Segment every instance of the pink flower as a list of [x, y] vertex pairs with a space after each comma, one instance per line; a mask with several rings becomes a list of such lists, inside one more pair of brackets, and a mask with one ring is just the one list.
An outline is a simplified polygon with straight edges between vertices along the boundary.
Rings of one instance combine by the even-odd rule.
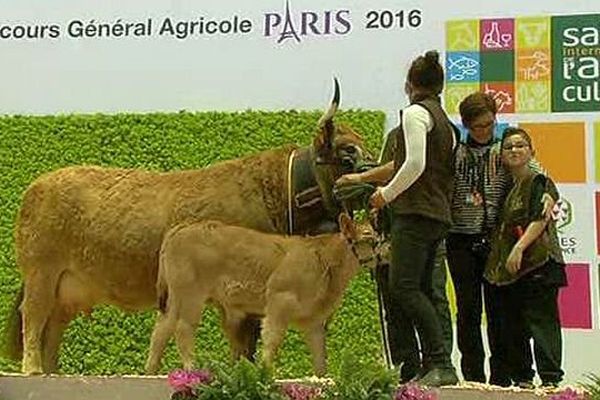
[[551, 400], [583, 400], [585, 399], [584, 395], [577, 392], [571, 388], [567, 388], [567, 389], [553, 395], [548, 399]]
[[318, 398], [321, 394], [321, 389], [318, 387], [309, 386], [296, 383], [285, 383], [282, 387], [282, 393], [286, 396], [291, 400], [310, 400]]
[[397, 390], [393, 400], [437, 400], [438, 398], [437, 393], [433, 391], [425, 389], [413, 383], [409, 383], [401, 387]]
[[209, 370], [197, 370], [193, 371], [179, 370], [174, 370], [169, 373], [168, 378], [168, 383], [176, 392], [183, 391], [191, 391], [195, 386], [200, 385], [208, 384], [214, 379]]

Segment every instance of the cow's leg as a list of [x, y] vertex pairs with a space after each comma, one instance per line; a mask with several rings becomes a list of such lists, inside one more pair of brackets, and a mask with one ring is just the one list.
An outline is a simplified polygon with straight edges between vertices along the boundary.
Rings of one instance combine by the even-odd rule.
[[326, 371], [326, 356], [325, 337], [326, 331], [324, 323], [320, 322], [309, 326], [303, 329], [305, 340], [310, 350], [312, 357], [313, 368], [316, 375], [320, 377], [324, 375]]
[[60, 344], [62, 340], [63, 334], [68, 325], [80, 311], [90, 313], [97, 300], [92, 294], [90, 287], [68, 271], [64, 271], [58, 279], [54, 305], [43, 334], [43, 368], [45, 373], [50, 373], [55, 372], [57, 368]]
[[257, 345], [260, 334], [261, 320], [257, 317], [248, 315], [240, 323], [238, 334], [240, 343], [242, 343], [242, 354], [250, 361], [254, 362]]
[[175, 332], [176, 341], [179, 353], [182, 360], [184, 369], [188, 370], [192, 370], [194, 366], [194, 359], [195, 337], [196, 329], [201, 319], [206, 299], [203, 295], [195, 297], [190, 294], [189, 296], [182, 296], [174, 301], [178, 301], [179, 312]]
[[45, 328], [55, 304], [55, 296], [57, 277], [41, 273], [42, 269], [33, 269], [33, 272], [25, 277], [24, 298], [21, 306], [23, 319], [23, 332], [24, 342], [22, 371], [26, 374], [37, 374], [42, 373], [42, 361], [43, 345], [42, 341]]
[[69, 323], [74, 317], [74, 313], [70, 313], [64, 308], [57, 306], [54, 310], [48, 321], [44, 332], [43, 349], [43, 373], [53, 373], [57, 371], [60, 345], [62, 340], [63, 334]]
[[175, 329], [177, 321], [176, 318], [177, 309], [170, 309], [165, 313], [158, 313], [157, 319], [152, 333], [149, 354], [145, 367], [146, 374], [156, 374], [159, 368], [161, 359], [167, 344]]

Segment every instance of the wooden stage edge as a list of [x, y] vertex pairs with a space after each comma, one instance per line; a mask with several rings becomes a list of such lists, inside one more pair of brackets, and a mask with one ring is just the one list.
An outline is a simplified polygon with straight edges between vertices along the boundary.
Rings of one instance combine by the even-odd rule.
[[[78, 399], [95, 400], [169, 400], [172, 391], [168, 385], [165, 376], [69, 376], [63, 375], [41, 376], [27, 376], [19, 374], [0, 374], [0, 400], [74, 400]], [[468, 383], [459, 386], [438, 388], [438, 400], [548, 400], [552, 394], [567, 389], [563, 387], [553, 391], [535, 390], [525, 390], [514, 388], [505, 389]]]

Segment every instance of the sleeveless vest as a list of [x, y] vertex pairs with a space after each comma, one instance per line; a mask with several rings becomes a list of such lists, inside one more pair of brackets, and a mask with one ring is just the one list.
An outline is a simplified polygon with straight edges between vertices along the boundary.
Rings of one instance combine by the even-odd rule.
[[562, 253], [558, 240], [555, 224], [553, 220], [549, 221], [543, 233], [524, 251], [520, 269], [515, 276], [506, 269], [506, 261], [514, 245], [518, 241], [520, 233], [525, 231], [527, 227], [533, 220], [531, 213], [531, 202], [532, 190], [536, 177], [547, 179], [543, 174], [533, 173], [529, 176], [516, 182], [506, 198], [499, 223], [493, 237], [492, 248], [485, 267], [484, 277], [491, 283], [499, 285], [506, 285], [514, 282], [531, 271], [543, 266], [551, 259], [560, 264], [564, 264]]
[[[434, 128], [427, 134], [426, 163], [425, 169], [421, 175], [410, 187], [391, 202], [390, 206], [395, 214], [417, 214], [443, 222], [449, 225], [451, 224], [451, 201], [454, 184], [454, 167], [453, 136], [455, 132], [452, 124], [442, 108], [438, 98], [427, 98], [416, 103], [428, 110], [434, 122]], [[394, 164], [396, 172], [406, 159], [404, 134], [402, 124], [389, 134], [393, 136], [394, 144]]]

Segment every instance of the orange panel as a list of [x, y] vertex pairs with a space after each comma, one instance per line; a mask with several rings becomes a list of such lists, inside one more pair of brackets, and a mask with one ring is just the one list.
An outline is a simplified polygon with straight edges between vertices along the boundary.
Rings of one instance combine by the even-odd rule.
[[531, 135], [536, 153], [536, 157], [541, 163], [544, 168], [548, 170], [551, 177], [556, 183], [586, 183], [585, 123], [582, 122], [568, 122], [564, 123], [523, 123], [518, 125], [523, 128]]

